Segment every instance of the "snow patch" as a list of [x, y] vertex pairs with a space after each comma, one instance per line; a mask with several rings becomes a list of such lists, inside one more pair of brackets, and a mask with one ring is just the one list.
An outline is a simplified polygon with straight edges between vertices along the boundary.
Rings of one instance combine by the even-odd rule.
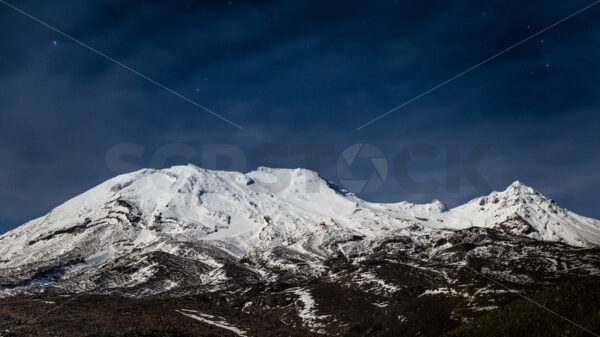
[[374, 273], [370, 272], [365, 272], [359, 271], [357, 275], [354, 278], [354, 282], [360, 286], [366, 286], [372, 291], [378, 294], [392, 294], [400, 290], [400, 288], [392, 284], [388, 283], [383, 280], [379, 279]]
[[380, 308], [384, 308], [388, 306], [389, 304], [387, 302], [384, 302], [380, 303], [370, 303], [373, 305]]
[[[328, 327], [323, 321], [327, 320], [330, 315], [322, 315], [320, 316], [316, 314], [316, 304], [313, 297], [308, 289], [298, 288], [289, 290], [299, 297], [296, 303], [300, 308], [298, 315], [303, 320], [303, 325], [310, 329], [313, 332], [324, 334], [325, 332], [324, 328]], [[300, 306], [298, 302], [302, 302]]]
[[470, 295], [466, 293], [459, 292], [452, 288], [442, 287], [435, 289], [429, 289], [424, 291], [419, 297], [431, 295], [435, 295], [446, 294], [450, 295], [457, 296], [469, 297]]
[[230, 324], [225, 320], [221, 318], [217, 320], [215, 316], [206, 314], [203, 314], [193, 310], [181, 309], [175, 311], [183, 315], [204, 323], [218, 327], [232, 332], [241, 337], [246, 337], [245, 332], [234, 326]]

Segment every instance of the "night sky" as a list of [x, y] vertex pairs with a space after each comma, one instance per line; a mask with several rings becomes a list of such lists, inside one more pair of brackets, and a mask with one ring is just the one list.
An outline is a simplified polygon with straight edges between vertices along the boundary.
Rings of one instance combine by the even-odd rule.
[[[220, 169], [240, 169], [225, 158], [209, 165], [201, 159], [203, 146], [220, 143], [240, 150], [246, 160], [241, 171], [249, 171], [260, 165], [310, 168], [339, 184], [338, 163], [342, 152], [352, 144], [365, 143], [380, 150], [390, 167], [383, 187], [358, 195], [376, 202], [428, 202], [437, 197], [451, 207], [492, 190], [501, 190], [517, 178], [557, 201], [559, 205], [587, 216], [600, 218], [600, 136], [600, 3], [425, 96], [363, 128], [358, 127], [457, 74], [594, 2], [589, 0], [533, 1], [284, 1], [249, 2], [243, 1], [28, 1], [6, 1], [244, 128], [236, 127], [0, 3], [0, 234], [49, 211], [53, 207], [120, 173], [144, 167], [164, 167], [188, 163]], [[463, 179], [459, 189], [447, 188], [447, 155], [458, 148], [462, 158], [478, 148], [489, 148], [475, 163], [486, 184]], [[403, 187], [396, 177], [395, 159], [413, 153], [407, 169], [415, 180], [435, 179], [438, 184], [426, 191]], [[368, 179], [374, 172], [369, 158], [362, 158], [351, 166], [353, 177]], [[306, 149], [328, 153], [318, 164], [299, 154]], [[134, 152], [117, 163], [108, 159], [118, 148]], [[431, 159], [417, 150], [421, 148], [434, 149]]]

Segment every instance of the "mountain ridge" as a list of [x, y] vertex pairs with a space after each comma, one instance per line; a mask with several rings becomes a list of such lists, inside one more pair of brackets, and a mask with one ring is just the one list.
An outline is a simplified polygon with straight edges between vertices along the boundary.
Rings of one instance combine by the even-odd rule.
[[[249, 279], [275, 279], [279, 269], [312, 277], [327, 273], [328, 268], [323, 262], [341, 255], [347, 259], [375, 253], [380, 244], [403, 237], [417, 245], [426, 245], [434, 239], [443, 240], [469, 228], [482, 228], [535, 240], [564, 243], [578, 247], [594, 247], [600, 244], [600, 230], [595, 219], [586, 218], [559, 207], [551, 200], [517, 181], [503, 191], [491, 193], [450, 209], [437, 199], [427, 204], [415, 204], [404, 202], [379, 204], [365, 201], [322, 178], [316, 172], [305, 169], [278, 169], [263, 167], [248, 173], [207, 170], [191, 165], [158, 170], [144, 169], [115, 177], [58, 206], [46, 215], [0, 236], [0, 283], [8, 294], [21, 289], [42, 289], [73, 280], [69, 286], [75, 289], [90, 290], [103, 283], [103, 289], [123, 287], [133, 282], [137, 287], [152, 279], [167, 260], [177, 264], [181, 257], [196, 267], [184, 272], [182, 279], [200, 278], [206, 283], [218, 283], [226, 280], [222, 269], [229, 265], [242, 266], [238, 263], [245, 259], [263, 267], [240, 270]], [[176, 280], [161, 280], [161, 291], [182, 286]], [[138, 270], [129, 276], [114, 271], [129, 267]]]

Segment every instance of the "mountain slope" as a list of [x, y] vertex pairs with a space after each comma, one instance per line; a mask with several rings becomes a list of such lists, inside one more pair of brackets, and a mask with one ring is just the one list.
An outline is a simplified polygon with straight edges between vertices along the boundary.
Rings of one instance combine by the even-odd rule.
[[[190, 271], [192, 278], [207, 271], [222, 268], [225, 262], [250, 257], [265, 264], [269, 268], [281, 268], [317, 274], [324, 271], [323, 260], [339, 255], [366, 254], [374, 245], [389, 238], [404, 235], [418, 241], [430, 236], [445, 237], [455, 231], [475, 226], [489, 228], [541, 240], [562, 242], [581, 247], [598, 245], [600, 241], [600, 228], [595, 220], [583, 217], [558, 207], [555, 203], [517, 181], [502, 192], [496, 192], [449, 210], [438, 200], [424, 206], [407, 203], [379, 204], [366, 202], [324, 180], [314, 172], [302, 169], [281, 169], [261, 168], [249, 173], [210, 171], [190, 165], [161, 170], [146, 169], [116, 177], [64, 203], [45, 216], [30, 222], [0, 237], [0, 269], [4, 283], [21, 286], [50, 283], [54, 280], [86, 275], [88, 271], [102, 266], [126, 264], [136, 256], [146, 258], [136, 262], [140, 271], [128, 276], [129, 283], [142, 284], [148, 281], [161, 263], [154, 260], [162, 253], [192, 259], [198, 270]], [[123, 280], [104, 281], [105, 286], [124, 286]], [[254, 271], [252, 277], [265, 277], [270, 270]], [[178, 281], [166, 280], [163, 288], [176, 287]], [[206, 282], [217, 282], [222, 275], [207, 276]], [[75, 285], [76, 289], [90, 289], [84, 282]], [[298, 268], [297, 260], [310, 268]]]

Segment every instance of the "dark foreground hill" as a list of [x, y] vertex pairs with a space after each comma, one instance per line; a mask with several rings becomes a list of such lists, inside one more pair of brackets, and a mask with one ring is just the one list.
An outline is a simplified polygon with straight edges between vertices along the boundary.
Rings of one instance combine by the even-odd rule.
[[[244, 336], [324, 336], [304, 330], [300, 321], [281, 305], [286, 302], [292, 307], [300, 298], [280, 289], [255, 289], [245, 299], [263, 305], [241, 309], [246, 303], [234, 297], [228, 299], [208, 296], [190, 296], [182, 298], [155, 298], [137, 299], [114, 296], [86, 295], [78, 297], [52, 296], [15, 297], [0, 300], [0, 336], [173, 336], [240, 336], [226, 327], [238, 328]], [[337, 306], [341, 316], [354, 323], [347, 327], [340, 323], [339, 329], [332, 328], [329, 332], [347, 336], [571, 336], [594, 336], [590, 333], [517, 296], [507, 296], [498, 310], [480, 312], [474, 320], [467, 322], [455, 321], [449, 318], [454, 310], [466, 304], [464, 297], [440, 295], [425, 297], [407, 293], [390, 300], [387, 307], [374, 306], [370, 297], [357, 291], [350, 292], [327, 283], [315, 282], [310, 285], [316, 301]], [[587, 278], [579, 280], [562, 282], [540, 291], [526, 292], [528, 296], [540, 304], [596, 333], [600, 333], [600, 278]], [[34, 320], [38, 316], [59, 307], [60, 309]], [[195, 317], [208, 317], [207, 322], [198, 321]], [[222, 327], [216, 326], [220, 322], [225, 322]]]

